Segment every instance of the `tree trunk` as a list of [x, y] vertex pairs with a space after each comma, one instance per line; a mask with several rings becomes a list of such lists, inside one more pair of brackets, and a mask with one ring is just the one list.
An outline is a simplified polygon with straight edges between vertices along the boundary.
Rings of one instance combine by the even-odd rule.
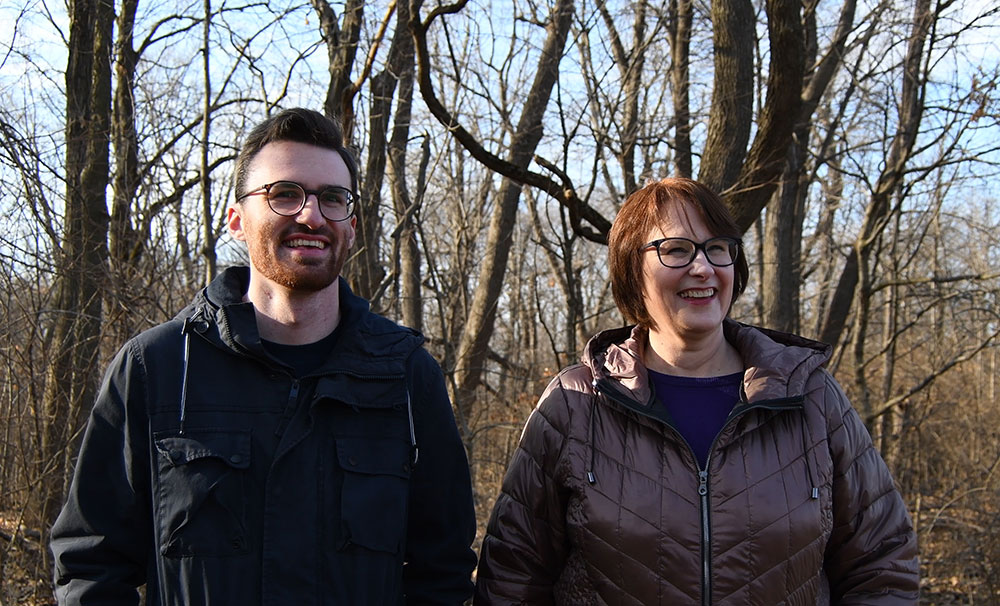
[[815, 6], [807, 7], [804, 34], [806, 57], [810, 65], [816, 65], [806, 81], [802, 96], [803, 101], [793, 140], [789, 146], [782, 180], [767, 209], [765, 242], [761, 297], [764, 310], [763, 323], [770, 327], [797, 333], [800, 329], [799, 289], [802, 282], [802, 236], [806, 195], [810, 177], [806, 161], [815, 111], [842, 61], [842, 53], [852, 29], [856, 3], [850, 0], [843, 4], [837, 30], [830, 47], [817, 65]]
[[68, 480], [71, 456], [75, 453], [76, 437], [95, 395], [96, 382], [93, 370], [97, 359], [102, 317], [102, 293], [106, 276], [108, 217], [105, 193], [109, 178], [109, 153], [111, 98], [111, 57], [114, 5], [106, 0], [77, 0], [70, 2], [70, 34], [66, 86], [66, 201], [63, 241], [59, 251], [49, 355], [42, 406], [44, 416], [39, 459], [39, 470], [44, 488], [41, 506], [41, 523], [48, 528], [60, 509]]
[[142, 270], [139, 266], [147, 244], [133, 225], [133, 212], [140, 183], [139, 144], [136, 127], [135, 82], [138, 59], [133, 36], [138, 0], [123, 0], [116, 22], [115, 62], [115, 84], [111, 122], [111, 142], [113, 150], [112, 198], [109, 232], [109, 279], [105, 299], [105, 326], [112, 329], [103, 331], [104, 336], [115, 343], [135, 333], [136, 316], [133, 312], [137, 307], [143, 288]]
[[803, 196], [799, 189], [799, 174], [802, 164], [801, 153], [806, 151], [796, 144], [789, 147], [788, 167], [781, 185], [767, 208], [764, 231], [761, 298], [763, 310], [763, 324], [768, 327], [792, 333], [799, 333], [799, 287], [801, 280], [801, 241], [803, 217], [801, 200]]
[[310, 3], [318, 15], [320, 30], [327, 50], [330, 80], [324, 104], [324, 111], [326, 115], [340, 120], [343, 127], [347, 146], [353, 142], [354, 130], [354, 120], [353, 99], [357, 91], [351, 78], [359, 41], [363, 17], [364, 0], [347, 0], [342, 11], [344, 22], [338, 23], [337, 16], [327, 0], [311, 0]]
[[792, 144], [796, 120], [790, 120], [788, 116], [799, 117], [802, 105], [802, 84], [805, 71], [805, 37], [801, 14], [801, 3], [797, 0], [766, 0], [770, 55], [768, 76], [766, 86], [767, 95], [757, 120], [757, 131], [745, 161], [738, 169], [738, 178], [730, 183], [728, 168], [732, 162], [727, 162], [723, 189], [729, 190], [724, 198], [741, 230], [745, 231], [756, 221], [779, 184], [783, 174], [788, 147]]
[[215, 276], [217, 260], [216, 247], [216, 237], [212, 212], [211, 183], [211, 169], [209, 156], [211, 127], [212, 84], [210, 65], [210, 37], [212, 13], [211, 8], [211, 0], [203, 0], [203, 35], [202, 44], [204, 97], [203, 101], [202, 134], [200, 145], [201, 158], [200, 169], [200, 179], [202, 206], [202, 227], [204, 244], [201, 252], [205, 263], [204, 285], [208, 285]]
[[711, 18], [713, 29], [715, 74], [707, 137], [698, 178], [715, 192], [722, 192], [735, 182], [739, 174], [749, 139], [752, 120], [753, 101], [755, 20], [752, 3], [748, 0], [716, 0], [711, 3]]
[[382, 189], [386, 168], [386, 145], [397, 76], [388, 69], [372, 78], [367, 161], [364, 170], [360, 200], [356, 206], [357, 220], [356, 230], [357, 236], [356, 252], [349, 264], [350, 283], [355, 293], [371, 301], [375, 309], [380, 309], [380, 303], [374, 300], [385, 275], [385, 270], [380, 261], [380, 244], [382, 221], [379, 210], [382, 205]]
[[112, 116], [112, 139], [115, 156], [112, 192], [113, 196], [110, 222], [109, 247], [111, 267], [116, 280], [121, 284], [120, 290], [126, 288], [129, 277], [123, 273], [140, 253], [140, 244], [132, 228], [131, 211], [139, 184], [138, 140], [136, 131], [134, 85], [138, 56], [134, 48], [133, 32], [138, 0], [123, 0], [117, 22], [116, 62], [115, 60], [116, 85], [114, 96], [114, 110]]
[[[384, 276], [384, 271], [379, 260], [381, 221], [378, 210], [381, 203], [381, 189], [385, 168], [385, 143], [391, 104], [395, 83], [391, 75], [383, 74], [372, 81], [372, 91], [368, 159], [360, 186], [360, 199], [355, 208], [357, 219], [355, 253], [345, 268], [351, 286], [355, 293], [369, 300], [375, 295]], [[340, 121], [344, 130], [345, 144], [351, 148], [355, 135], [355, 116], [353, 101], [357, 93], [357, 86], [351, 79], [357, 53], [364, 13], [364, 0], [348, 0], [343, 8], [341, 22], [327, 0], [311, 0], [311, 4], [319, 18], [319, 25], [327, 51], [330, 80], [324, 105], [325, 114]]]
[[393, 77], [398, 78], [398, 100], [388, 152], [389, 178], [397, 224], [399, 259], [398, 281], [400, 285], [401, 319], [404, 324], [419, 331], [423, 331], [423, 316], [421, 290], [421, 260], [416, 231], [415, 216], [422, 202], [430, 151], [430, 141], [424, 137], [418, 171], [416, 196], [410, 197], [407, 185], [407, 149], [410, 133], [414, 87], [415, 50], [408, 26], [410, 18], [408, 2], [398, 2], [396, 28], [390, 55], [393, 59], [389, 65]]
[[671, 62], [672, 99], [674, 115], [674, 165], [677, 176], [690, 178], [693, 174], [690, 110], [690, 47], [693, 16], [693, 0], [671, 0], [670, 7], [669, 31]]

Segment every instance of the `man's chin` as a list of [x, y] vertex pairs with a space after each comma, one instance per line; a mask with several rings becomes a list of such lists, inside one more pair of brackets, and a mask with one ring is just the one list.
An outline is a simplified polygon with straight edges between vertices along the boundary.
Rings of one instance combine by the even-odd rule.
[[298, 291], [305, 292], [317, 292], [325, 289], [336, 282], [338, 274], [314, 275], [290, 274], [277, 281], [287, 288]]
[[317, 292], [326, 289], [336, 282], [340, 272], [329, 265], [321, 266], [300, 265], [296, 267], [277, 267], [257, 268], [263, 277], [288, 289], [305, 293]]

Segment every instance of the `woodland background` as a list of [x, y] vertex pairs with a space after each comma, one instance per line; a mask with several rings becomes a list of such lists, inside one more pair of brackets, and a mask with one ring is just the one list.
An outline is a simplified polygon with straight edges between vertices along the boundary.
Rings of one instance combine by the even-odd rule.
[[51, 602], [45, 532], [61, 504], [85, 420], [107, 360], [126, 338], [173, 315], [219, 268], [246, 258], [224, 231], [225, 206], [233, 200], [231, 162], [248, 127], [281, 108], [302, 104], [341, 117], [362, 163], [357, 245], [347, 270], [352, 286], [382, 313], [424, 332], [445, 372], [472, 466], [481, 526], [486, 519], [521, 426], [552, 373], [574, 361], [589, 334], [622, 323], [608, 291], [605, 237], [624, 196], [652, 178], [692, 175], [722, 192], [746, 233], [752, 282], [732, 315], [740, 320], [803, 333], [836, 345], [831, 367], [858, 408], [893, 471], [919, 531], [925, 604], [1000, 604], [1000, 440], [997, 387], [1000, 316], [1000, 209], [995, 182], [1000, 161], [998, 6], [962, 0], [541, 0], [436, 2], [419, 0], [141, 2], [137, 0], [9, 0], [0, 7], [0, 527], [0, 605]]

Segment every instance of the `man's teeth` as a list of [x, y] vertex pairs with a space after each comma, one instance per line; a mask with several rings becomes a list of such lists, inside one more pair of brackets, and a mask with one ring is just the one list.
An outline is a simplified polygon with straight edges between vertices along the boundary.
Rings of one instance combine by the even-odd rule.
[[326, 247], [325, 243], [321, 241], [308, 239], [294, 239], [286, 241], [285, 245], [289, 247], [313, 247], [322, 249]]
[[690, 290], [684, 291], [679, 295], [683, 298], [704, 298], [711, 297], [714, 293], [716, 289], [701, 289], [699, 290]]

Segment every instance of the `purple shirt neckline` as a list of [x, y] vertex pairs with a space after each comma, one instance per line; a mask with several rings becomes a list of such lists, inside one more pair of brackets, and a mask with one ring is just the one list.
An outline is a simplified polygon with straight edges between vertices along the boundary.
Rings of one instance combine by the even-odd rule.
[[674, 426], [692, 449], [700, 469], [705, 469], [712, 443], [725, 424], [729, 415], [739, 398], [739, 389], [743, 376], [742, 372], [713, 377], [683, 377], [665, 374], [649, 370], [650, 383], [657, 398], [666, 409]]

